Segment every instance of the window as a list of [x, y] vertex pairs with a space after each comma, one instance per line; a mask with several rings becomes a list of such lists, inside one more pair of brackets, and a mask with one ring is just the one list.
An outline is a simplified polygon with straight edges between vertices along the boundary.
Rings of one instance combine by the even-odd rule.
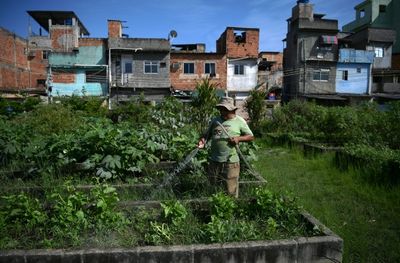
[[159, 69], [159, 62], [155, 61], [145, 61], [144, 64], [144, 73], [149, 74], [153, 74], [158, 73]]
[[347, 81], [348, 79], [348, 72], [349, 71], [346, 70], [342, 71], [342, 80], [343, 80]]
[[376, 47], [374, 48], [375, 56], [376, 57], [380, 57], [381, 59], [384, 55], [384, 51], [382, 47]]
[[359, 11], [360, 17], [361, 18], [363, 18], [365, 15], [365, 10], [361, 10]]
[[329, 76], [330, 70], [328, 69], [318, 69], [313, 71], [313, 81], [322, 81], [324, 82], [329, 81]]
[[362, 71], [362, 69], [361, 68], [357, 68], [357, 73], [361, 73]]
[[86, 83], [98, 83], [107, 82], [106, 70], [105, 69], [101, 69], [99, 70], [88, 70], [85, 72], [86, 76]]
[[215, 76], [216, 73], [215, 68], [215, 63], [205, 63], [205, 74], [209, 74]]
[[127, 62], [125, 63], [124, 72], [125, 74], [134, 72], [132, 70], [132, 62]]
[[381, 13], [385, 13], [386, 11], [386, 5], [379, 5], [379, 12]]
[[194, 74], [194, 63], [184, 63], [184, 74]]
[[47, 60], [49, 55], [49, 50], [43, 50], [42, 53], [42, 58], [43, 60]]
[[236, 64], [238, 65], [234, 65], [234, 75], [244, 75], [244, 65]]
[[37, 79], [37, 86], [41, 86], [44, 87], [46, 83], [46, 79]]
[[373, 76], [373, 83], [381, 83], [383, 79], [382, 78], [381, 76]]
[[235, 30], [233, 31], [234, 35], [235, 41], [237, 43], [245, 43], [246, 41], [246, 31], [242, 30]]

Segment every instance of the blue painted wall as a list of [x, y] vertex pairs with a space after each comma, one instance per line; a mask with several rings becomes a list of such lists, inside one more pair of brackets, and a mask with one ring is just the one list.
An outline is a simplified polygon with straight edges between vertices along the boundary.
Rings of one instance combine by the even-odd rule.
[[87, 69], [101, 69], [101, 67], [90, 67], [90, 65], [106, 65], [105, 50], [105, 46], [84, 46], [79, 48], [79, 52], [59, 52], [51, 53], [49, 57], [49, 66], [52, 68], [62, 68], [68, 70], [69, 73], [73, 72], [75, 75], [75, 83], [51, 83], [53, 88], [52, 95], [55, 96], [70, 96], [74, 95], [79, 96], [108, 96], [108, 83], [86, 83], [85, 69], [81, 65], [88, 65]]
[[84, 46], [79, 48], [79, 52], [57, 52], [49, 54], [49, 65], [54, 66], [61, 66], [79, 64], [102, 65], [106, 64], [105, 51], [106, 51], [104, 46]]
[[351, 62], [356, 63], [373, 63], [374, 61], [374, 52], [372, 51], [361, 50], [357, 50], [349, 48], [343, 48], [339, 49], [339, 55], [338, 62], [351, 63]]
[[[370, 64], [362, 63], [337, 63], [336, 86], [336, 92], [339, 93], [367, 94], [368, 90], [370, 75]], [[344, 80], [342, 79], [343, 71], [347, 71], [348, 79]]]
[[[337, 65], [336, 80], [336, 93], [368, 94], [369, 83], [370, 81], [370, 67], [374, 60], [374, 52], [370, 51], [361, 50], [357, 50], [349, 48], [339, 49], [339, 56]], [[347, 70], [347, 80], [343, 80], [343, 72]]]
[[53, 89], [52, 94], [54, 96], [70, 96], [74, 95], [79, 96], [104, 96], [108, 95], [108, 83], [85, 83], [85, 69], [77, 69], [75, 72], [75, 83], [53, 83], [52, 85]]

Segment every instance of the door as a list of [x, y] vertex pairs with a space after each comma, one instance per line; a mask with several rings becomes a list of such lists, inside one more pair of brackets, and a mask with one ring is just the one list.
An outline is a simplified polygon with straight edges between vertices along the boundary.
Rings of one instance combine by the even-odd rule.
[[121, 65], [122, 69], [121, 76], [121, 83], [122, 85], [126, 85], [129, 83], [133, 76], [133, 56], [131, 55], [121, 55]]

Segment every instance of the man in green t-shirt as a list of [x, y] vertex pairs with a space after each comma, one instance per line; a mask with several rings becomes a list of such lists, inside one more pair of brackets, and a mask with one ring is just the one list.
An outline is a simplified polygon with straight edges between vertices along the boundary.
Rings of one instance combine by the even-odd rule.
[[208, 171], [210, 181], [214, 186], [225, 185], [227, 192], [231, 195], [237, 197], [239, 188], [238, 182], [240, 171], [240, 160], [237, 152], [236, 147], [239, 142], [248, 142], [254, 140], [253, 134], [246, 122], [242, 117], [236, 115], [236, 111], [237, 107], [233, 104], [233, 99], [225, 96], [216, 107], [220, 112], [220, 116], [213, 119], [211, 122], [206, 135], [201, 138], [198, 143], [198, 148], [204, 148], [207, 140], [211, 139], [211, 154], [209, 162]]

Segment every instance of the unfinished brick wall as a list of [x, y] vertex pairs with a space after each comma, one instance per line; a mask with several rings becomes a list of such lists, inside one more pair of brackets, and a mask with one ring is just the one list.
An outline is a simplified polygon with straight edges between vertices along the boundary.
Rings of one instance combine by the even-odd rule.
[[79, 45], [80, 47], [85, 46], [102, 46], [107, 44], [107, 39], [99, 38], [79, 38]]
[[[46, 72], [47, 60], [42, 60], [42, 51], [40, 50], [33, 51], [31, 46], [28, 48], [26, 40], [7, 30], [0, 28], [0, 42], [2, 46], [0, 49], [0, 89], [5, 90], [13, 91], [13, 90], [17, 91], [21, 89], [32, 88], [41, 88], [42, 86], [38, 84], [38, 79], [46, 79]], [[33, 56], [29, 56], [30, 53]]]
[[53, 83], [75, 83], [75, 74], [73, 73], [68, 73], [64, 72], [60, 73], [54, 72], [53, 75]]
[[[216, 71], [216, 77], [211, 78], [211, 82], [217, 85], [218, 88], [222, 89], [226, 89], [226, 73], [227, 67], [226, 62], [226, 58], [224, 54], [212, 53], [171, 53], [170, 57], [171, 61], [171, 68], [170, 73], [171, 85], [173, 89], [178, 90], [195, 90], [196, 84], [203, 78], [207, 77], [204, 71], [205, 63], [207, 62], [211, 62], [215, 63]], [[184, 62], [194, 63], [195, 74], [184, 74]], [[179, 68], [174, 68], [174, 65], [179, 65]]]
[[108, 20], [108, 37], [111, 38], [118, 38], [122, 37], [122, 26], [121, 21], [117, 20]]
[[[226, 53], [228, 58], [241, 58], [245, 57], [256, 58], [258, 57], [259, 43], [259, 29], [253, 28], [238, 28], [228, 27], [225, 31], [220, 37], [217, 41], [217, 53]], [[239, 35], [238, 33], [244, 33], [242, 34]]]
[[69, 26], [65, 26], [55, 25], [57, 26], [52, 26], [50, 32], [51, 40], [51, 44], [53, 51], [68, 51], [73, 50], [71, 49], [75, 47], [75, 40], [77, 36], [74, 35], [74, 32], [73, 27]]
[[269, 62], [274, 62], [274, 63], [271, 68], [271, 71], [283, 70], [283, 53], [281, 52], [261, 52], [259, 57], [260, 59], [264, 59]]

